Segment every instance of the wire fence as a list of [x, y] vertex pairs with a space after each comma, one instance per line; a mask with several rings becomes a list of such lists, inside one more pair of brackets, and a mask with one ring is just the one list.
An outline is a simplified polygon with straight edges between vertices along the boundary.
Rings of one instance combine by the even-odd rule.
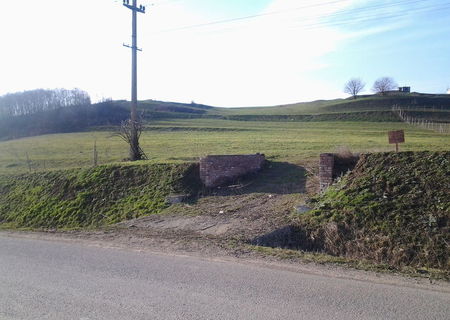
[[[439, 133], [444, 134], [450, 134], [450, 122], [438, 122], [426, 119], [415, 117], [410, 114], [411, 110], [402, 108], [397, 105], [392, 106], [392, 111], [397, 114], [402, 121], [411, 125], [417, 126], [425, 129], [432, 130]], [[430, 111], [429, 109], [426, 111]]]

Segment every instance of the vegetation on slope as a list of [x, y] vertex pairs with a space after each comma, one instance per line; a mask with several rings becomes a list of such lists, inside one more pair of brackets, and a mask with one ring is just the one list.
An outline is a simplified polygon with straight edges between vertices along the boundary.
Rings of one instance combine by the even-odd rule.
[[329, 121], [358, 121], [381, 122], [399, 122], [401, 121], [397, 115], [390, 111], [368, 111], [364, 112], [353, 112], [333, 113], [313, 114], [275, 115], [266, 115], [262, 114], [246, 115], [231, 115], [225, 117], [229, 120], [248, 121], [289, 121], [306, 122]]
[[363, 258], [395, 266], [430, 267], [449, 270], [450, 218], [450, 152], [404, 152], [400, 153], [383, 153], [362, 155], [355, 169], [326, 191], [313, 200], [316, 204], [314, 209], [300, 218], [298, 224], [307, 229], [309, 246], [332, 254], [355, 258]]
[[57, 228], [73, 228], [109, 224], [149, 214], [156, 214], [166, 207], [166, 196], [173, 193], [195, 194], [201, 185], [198, 176], [198, 167], [193, 164], [144, 164], [140, 165], [109, 165], [86, 169], [78, 169], [0, 177], [0, 224], [12, 227]]

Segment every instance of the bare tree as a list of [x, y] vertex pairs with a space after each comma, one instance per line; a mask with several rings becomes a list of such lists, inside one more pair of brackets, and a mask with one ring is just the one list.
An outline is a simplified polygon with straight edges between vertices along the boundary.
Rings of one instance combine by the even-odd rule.
[[[134, 143], [136, 138], [138, 141], [142, 132], [142, 121], [136, 121], [134, 122], [130, 119], [121, 122], [120, 132], [117, 133], [123, 140], [129, 144], [130, 148], [130, 156], [129, 160], [147, 160], [148, 158], [144, 152], [138, 144]], [[132, 158], [137, 155], [139, 158]]]
[[374, 84], [372, 89], [375, 93], [379, 93], [383, 95], [384, 95], [389, 91], [396, 89], [398, 86], [394, 79], [390, 77], [383, 77], [378, 79], [377, 79]]
[[357, 94], [363, 90], [365, 86], [365, 83], [359, 78], [351, 78], [346, 84], [344, 88], [344, 92], [349, 94], [353, 96], [354, 100], [355, 99], [357, 98]]

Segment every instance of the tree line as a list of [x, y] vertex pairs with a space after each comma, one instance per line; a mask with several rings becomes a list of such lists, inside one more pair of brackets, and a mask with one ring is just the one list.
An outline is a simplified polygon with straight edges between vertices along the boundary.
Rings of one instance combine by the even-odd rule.
[[[388, 91], [395, 90], [398, 86], [394, 79], [390, 77], [381, 77], [374, 82], [372, 89], [373, 92], [378, 94], [385, 95]], [[364, 89], [366, 84], [359, 78], [352, 78], [346, 83], [344, 88], [344, 92], [352, 95], [355, 100], [359, 92], [360, 92]]]
[[83, 90], [77, 89], [37, 89], [26, 91], [6, 94], [0, 97], [0, 117], [5, 117], [27, 115], [69, 107], [91, 105], [91, 100], [89, 94]]
[[44, 134], [82, 131], [94, 126], [117, 126], [129, 117], [129, 110], [126, 103], [110, 101], [112, 102], [104, 102], [91, 105], [86, 105], [67, 107], [30, 114], [7, 117], [0, 117], [0, 141], [17, 138]]

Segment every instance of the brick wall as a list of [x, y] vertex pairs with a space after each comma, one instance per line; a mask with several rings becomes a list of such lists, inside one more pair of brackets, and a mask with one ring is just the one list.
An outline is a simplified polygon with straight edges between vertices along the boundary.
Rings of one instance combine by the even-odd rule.
[[206, 187], [212, 188], [231, 182], [236, 179], [245, 175], [259, 171], [262, 167], [265, 161], [265, 156], [262, 154], [254, 154], [250, 155], [210, 155], [200, 159], [200, 178]]
[[356, 165], [359, 159], [359, 155], [344, 156], [337, 154], [329, 153], [320, 154], [319, 173], [320, 187], [320, 191], [324, 190], [333, 183], [334, 179], [335, 179], [344, 174], [348, 171], [353, 169]]
[[334, 157], [334, 154], [330, 153], [323, 153], [325, 154], [320, 154], [319, 172], [320, 186], [320, 191], [322, 191], [332, 184], [333, 180]]

